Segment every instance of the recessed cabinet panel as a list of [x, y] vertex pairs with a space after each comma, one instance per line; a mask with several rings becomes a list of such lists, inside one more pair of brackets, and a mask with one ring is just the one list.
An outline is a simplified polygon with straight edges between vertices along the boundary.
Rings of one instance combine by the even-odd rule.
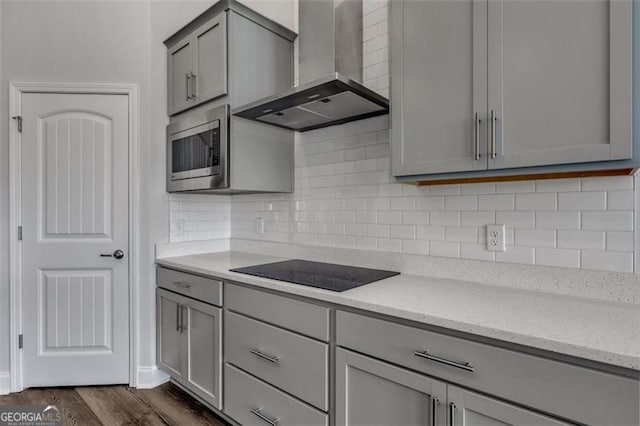
[[571, 424], [563, 422], [544, 415], [509, 404], [490, 397], [474, 393], [448, 384], [448, 397], [449, 411], [453, 416], [451, 426], [514, 426], [525, 425], [548, 426], [567, 426]]
[[190, 102], [191, 88], [190, 80], [191, 76], [193, 59], [192, 50], [192, 44], [187, 40], [177, 45], [169, 51], [168, 56], [169, 60], [168, 69], [168, 85], [169, 91], [168, 95], [169, 107], [169, 115], [189, 107]]
[[608, 0], [570, 0], [548, 1], [527, 0], [523, 1], [489, 2], [489, 108], [496, 112], [495, 133], [495, 158], [490, 161], [489, 168], [501, 168], [598, 161], [631, 157], [631, 141], [628, 132], [618, 133], [609, 110], [624, 101], [612, 92], [612, 79], [616, 78], [617, 68], [625, 67], [630, 58], [621, 57], [616, 53], [621, 41], [613, 38], [612, 26], [623, 24], [610, 12], [612, 2]]
[[392, 79], [393, 105], [392, 111], [393, 175], [403, 175], [484, 169], [487, 163], [484, 148], [485, 137], [480, 123], [475, 123], [475, 114], [483, 115], [486, 107], [486, 93], [482, 89], [487, 85], [483, 83], [486, 72], [486, 38], [476, 37], [476, 33], [486, 30], [486, 2], [466, 0], [453, 1], [411, 1], [391, 3], [392, 29]]
[[208, 23], [194, 34], [195, 56], [193, 86], [194, 102], [198, 103], [227, 94], [227, 69], [226, 14], [223, 13]]
[[445, 425], [446, 387], [444, 383], [359, 354], [338, 348], [336, 352], [336, 416], [337, 424], [347, 426], [388, 425]]
[[180, 380], [182, 377], [182, 365], [180, 343], [181, 345], [180, 320], [180, 301], [184, 299], [167, 291], [157, 291], [157, 298], [158, 343], [158, 363], [162, 369], [176, 379]]

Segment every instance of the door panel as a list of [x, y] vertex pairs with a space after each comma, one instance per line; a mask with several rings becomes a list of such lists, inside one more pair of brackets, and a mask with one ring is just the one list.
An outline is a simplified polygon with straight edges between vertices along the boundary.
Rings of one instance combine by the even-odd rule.
[[220, 395], [222, 384], [221, 375], [222, 371], [221, 348], [221, 309], [202, 303], [189, 299], [187, 307], [186, 329], [188, 341], [188, 369], [187, 386], [215, 407], [222, 408]]
[[452, 426], [569, 426], [569, 424], [541, 414], [506, 403], [490, 397], [478, 394], [458, 388], [448, 384], [448, 403], [454, 407], [453, 411], [454, 417], [453, 421], [451, 422]]
[[190, 41], [185, 41], [168, 52], [168, 86], [169, 90], [168, 99], [169, 116], [189, 107], [191, 103], [189, 98], [191, 89], [187, 76], [190, 76], [193, 70], [193, 46]]
[[120, 249], [128, 254], [128, 97], [124, 95], [56, 94], [27, 93], [22, 95], [23, 132], [22, 137], [22, 219], [23, 232], [22, 251], [24, 362], [24, 386], [86, 385], [129, 382], [129, 274], [128, 255], [121, 260], [100, 256]]
[[[496, 111], [496, 158], [489, 161], [489, 168], [501, 168], [598, 161], [631, 158], [630, 119], [630, 101], [624, 101], [628, 94], [616, 95], [613, 82], [624, 85], [625, 77], [620, 78], [620, 69], [630, 68], [630, 49], [624, 56], [616, 52], [626, 44], [624, 39], [613, 39], [614, 27], [627, 27], [623, 19], [615, 17], [613, 3], [631, 3], [626, 1], [596, 0], [566, 0], [550, 1], [525, 0], [521, 1], [491, 1], [489, 7], [489, 108]], [[625, 102], [629, 103], [627, 111], [619, 110], [621, 117], [610, 115], [611, 108], [615, 109]], [[623, 129], [615, 121], [628, 117]], [[630, 78], [627, 78], [627, 90], [631, 91]]]
[[486, 164], [484, 127], [481, 123], [476, 136], [475, 114], [483, 118], [486, 108], [486, 1], [461, 0], [457, 1], [399, 1], [391, 3], [392, 59], [392, 94], [395, 106], [392, 110], [393, 172], [395, 176], [486, 169]]
[[197, 97], [196, 102], [202, 102], [223, 95], [227, 93], [227, 53], [226, 30], [226, 13], [222, 13], [201, 28], [194, 34], [195, 55], [194, 72], [196, 76], [194, 84], [195, 86], [193, 91]]
[[157, 352], [159, 367], [176, 379], [181, 379], [183, 368], [181, 336], [180, 319], [181, 321], [181, 302], [186, 299], [161, 289], [157, 290], [156, 307], [157, 305], [156, 318], [158, 331]]
[[[339, 348], [336, 352], [336, 414], [337, 424], [346, 426], [367, 425], [421, 425], [434, 424], [440, 426], [446, 425], [446, 383], [438, 381], [380, 361]], [[431, 412], [435, 403], [436, 411]]]

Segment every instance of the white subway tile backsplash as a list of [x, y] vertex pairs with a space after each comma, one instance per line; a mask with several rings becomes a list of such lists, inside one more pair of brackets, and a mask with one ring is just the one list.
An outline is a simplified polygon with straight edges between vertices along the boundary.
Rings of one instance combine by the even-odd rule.
[[[295, 192], [291, 194], [268, 194], [221, 196], [170, 194], [170, 241], [204, 240], [210, 238], [241, 238], [315, 245], [493, 261], [627, 272], [633, 271], [635, 190], [633, 177], [568, 179], [450, 185], [417, 186], [397, 183], [390, 173], [388, 115], [298, 134], [295, 143]], [[388, 0], [365, 0], [363, 4], [365, 84], [380, 94], [389, 95]], [[486, 251], [485, 225], [494, 223], [506, 225], [507, 250], [503, 253]], [[265, 234], [255, 234], [256, 217], [265, 218]]]
[[561, 210], [582, 211], [597, 210], [606, 210], [606, 192], [570, 192], [566, 193], [558, 193], [558, 209]]
[[557, 241], [557, 247], [562, 248], [591, 249], [594, 250], [605, 250], [605, 232], [599, 231], [587, 231], [565, 230], [558, 230]]
[[634, 191], [630, 190], [626, 190], [622, 191], [607, 191], [607, 210], [633, 210], [635, 205]]
[[581, 179], [551, 179], [547, 180], [536, 180], [535, 185], [536, 192], [550, 192], [554, 193], [561, 192], [572, 192], [581, 190]]
[[515, 229], [515, 246], [540, 247], [555, 247], [556, 243], [556, 232], [553, 230], [538, 229], [540, 230], [530, 229]]
[[582, 229], [589, 230], [614, 231], [633, 231], [633, 225], [634, 221], [633, 212], [629, 211], [608, 211], [604, 212], [582, 212]]
[[575, 268], [580, 268], [580, 250], [553, 248], [535, 248], [535, 263], [541, 265], [562, 267]]
[[515, 194], [499, 194], [495, 195], [478, 195], [478, 210], [485, 211], [512, 210], [514, 210], [515, 206]]
[[535, 213], [536, 219], [536, 228], [543, 229], [580, 229], [580, 212], [549, 212], [539, 211]]
[[581, 264], [583, 269], [591, 269], [605, 271], [626, 272], [633, 273], [633, 253], [606, 251], [599, 251], [583, 250], [581, 254]]
[[533, 211], [517, 211], [512, 212], [508, 211], [497, 211], [496, 214], [496, 223], [505, 225], [512, 228], [534, 228], [535, 220], [535, 216]]
[[450, 211], [472, 211], [477, 210], [477, 197], [469, 195], [470, 196], [445, 196], [445, 210]]
[[515, 206], [516, 210], [556, 210], [557, 206], [557, 195], [554, 193], [525, 193], [523, 194], [516, 194], [515, 201]]
[[606, 233], [606, 250], [611, 251], [615, 251], [634, 252], [634, 236], [633, 232], [622, 232], [610, 231]]
[[430, 255], [435, 256], [445, 257], [456, 258], [460, 257], [460, 244], [455, 242], [441, 241], [430, 241]]
[[616, 176], [616, 177], [582, 178], [582, 191], [592, 191], [615, 190], [634, 190], [634, 185], [633, 176]]

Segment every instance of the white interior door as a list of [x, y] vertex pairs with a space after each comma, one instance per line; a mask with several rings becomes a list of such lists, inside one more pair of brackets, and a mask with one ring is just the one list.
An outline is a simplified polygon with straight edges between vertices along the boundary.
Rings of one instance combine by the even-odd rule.
[[[23, 238], [22, 245], [23, 381], [24, 387], [129, 383], [129, 304], [128, 143], [128, 96], [121, 95], [24, 93], [22, 97], [23, 130], [22, 135], [21, 194]], [[125, 255], [119, 259], [112, 255], [118, 249]]]

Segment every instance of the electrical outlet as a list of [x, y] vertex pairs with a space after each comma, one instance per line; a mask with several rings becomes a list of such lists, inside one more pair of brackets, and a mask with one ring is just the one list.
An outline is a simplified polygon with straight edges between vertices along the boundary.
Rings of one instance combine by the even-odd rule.
[[506, 251], [506, 246], [505, 225], [493, 225], [491, 224], [486, 226], [486, 238], [487, 250], [492, 251]]
[[174, 234], [178, 236], [183, 236], [184, 234], [185, 223], [184, 219], [178, 219], [174, 221]]
[[259, 217], [255, 219], [255, 233], [258, 234], [264, 234], [264, 218], [260, 217]]

